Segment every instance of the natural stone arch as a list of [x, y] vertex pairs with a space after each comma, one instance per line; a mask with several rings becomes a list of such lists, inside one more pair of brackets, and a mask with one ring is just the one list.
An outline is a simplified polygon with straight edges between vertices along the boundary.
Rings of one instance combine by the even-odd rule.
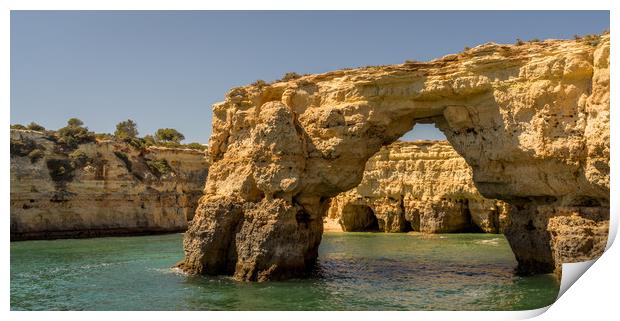
[[[579, 238], [564, 237], [561, 219], [550, 229], [551, 221], [558, 217], [571, 221], [586, 220], [582, 225], [596, 244], [604, 243], [603, 226], [609, 214], [609, 35], [604, 35], [596, 46], [580, 41], [545, 41], [516, 46], [489, 44], [430, 62], [343, 70], [264, 85], [257, 84], [230, 90], [225, 101], [213, 106], [213, 132], [209, 145], [211, 165], [204, 196], [184, 240], [185, 258], [179, 266], [190, 273], [231, 274], [242, 280], [267, 280], [297, 275], [312, 267], [316, 260], [323, 227], [322, 220], [329, 198], [360, 183], [366, 161], [384, 145], [390, 144], [418, 123], [435, 123], [472, 168], [476, 186], [485, 197], [506, 200], [514, 209], [506, 234], [523, 273], [547, 273], [563, 261], [571, 260], [570, 251], [553, 252], [553, 244], [559, 239], [565, 247], [580, 247]], [[600, 255], [601, 248], [593, 247], [585, 256]], [[595, 207], [580, 206], [595, 202]]]

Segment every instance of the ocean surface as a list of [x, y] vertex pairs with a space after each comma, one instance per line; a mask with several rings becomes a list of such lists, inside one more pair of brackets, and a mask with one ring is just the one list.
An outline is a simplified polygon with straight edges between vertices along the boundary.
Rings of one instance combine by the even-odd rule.
[[10, 304], [12, 310], [520, 310], [540, 308], [553, 303], [558, 293], [559, 284], [552, 275], [517, 277], [512, 273], [517, 263], [503, 235], [481, 234], [459, 234], [427, 235], [417, 233], [399, 234], [371, 233], [326, 233], [321, 244], [319, 263], [315, 274], [308, 278], [277, 282], [255, 283], [236, 282], [229, 277], [205, 277], [187, 276], [169, 268], [183, 258], [182, 234], [66, 240], [12, 242], [10, 253]]

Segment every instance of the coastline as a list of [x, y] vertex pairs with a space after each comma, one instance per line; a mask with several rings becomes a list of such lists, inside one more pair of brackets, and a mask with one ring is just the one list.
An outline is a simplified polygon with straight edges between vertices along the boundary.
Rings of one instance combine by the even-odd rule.
[[117, 237], [138, 236], [159, 235], [168, 234], [185, 233], [186, 229], [163, 229], [141, 228], [120, 228], [116, 229], [105, 229], [62, 231], [31, 232], [19, 233], [11, 233], [10, 238], [10, 242], [16, 242], [36, 240], [51, 240], [74, 239], [100, 238], [105, 237]]

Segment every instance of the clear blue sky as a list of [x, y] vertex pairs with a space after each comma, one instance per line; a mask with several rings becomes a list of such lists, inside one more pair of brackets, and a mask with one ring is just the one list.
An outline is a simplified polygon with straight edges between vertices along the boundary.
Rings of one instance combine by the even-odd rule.
[[[185, 142], [196, 141], [206, 143], [211, 132], [211, 103], [221, 101], [229, 88], [250, 83], [257, 79], [274, 80], [286, 72], [317, 73], [345, 67], [400, 63], [407, 59], [428, 60], [486, 42], [514, 43], [515, 39], [550, 38], [570, 38], [575, 34], [599, 33], [609, 27], [609, 13], [605, 11], [422, 11], [395, 12], [391, 11], [246, 12], [210, 11], [180, 12], [70, 12], [54, 11], [36, 12], [12, 11], [11, 16], [11, 123], [27, 123], [35, 121], [50, 129], [62, 128], [69, 117], [79, 117], [92, 130], [99, 132], [113, 132], [117, 122], [130, 118], [137, 121], [141, 135], [152, 133], [159, 127], [178, 128], [187, 138]], [[406, 139], [436, 139], [444, 136], [431, 125], [417, 127]]]

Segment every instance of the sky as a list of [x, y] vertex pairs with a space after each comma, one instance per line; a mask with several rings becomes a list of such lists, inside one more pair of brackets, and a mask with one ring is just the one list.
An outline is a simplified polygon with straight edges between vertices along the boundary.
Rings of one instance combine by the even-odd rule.
[[[67, 118], [78, 117], [94, 132], [113, 132], [117, 123], [128, 118], [136, 121], [141, 135], [151, 134], [158, 128], [169, 127], [177, 129], [186, 136], [185, 142], [207, 142], [211, 132], [211, 104], [222, 100], [228, 89], [261, 79], [271, 81], [280, 78], [285, 72], [318, 73], [348, 67], [402, 63], [408, 59], [425, 61], [488, 42], [514, 43], [516, 38], [524, 39], [570, 38], [574, 35], [597, 33], [609, 28], [609, 11], [234, 11], [154, 11], [148, 12], [124, 11], [11, 11], [11, 124], [34, 121], [51, 130], [65, 126]], [[446, 138], [432, 125], [416, 125], [413, 131], [404, 136], [405, 140]]]

